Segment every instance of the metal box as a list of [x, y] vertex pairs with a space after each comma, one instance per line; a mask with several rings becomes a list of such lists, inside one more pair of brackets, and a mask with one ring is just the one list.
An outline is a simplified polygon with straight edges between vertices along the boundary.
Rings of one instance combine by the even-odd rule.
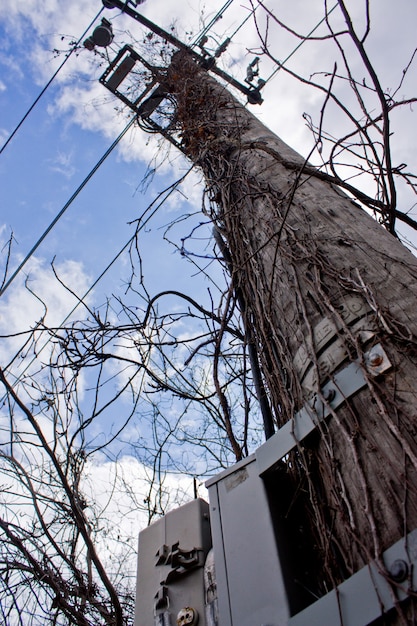
[[[176, 626], [178, 613], [183, 609], [191, 608], [198, 617], [198, 626], [205, 626], [204, 566], [207, 554], [211, 548], [211, 539], [208, 503], [201, 499], [196, 499], [170, 512], [139, 533], [139, 539], [136, 602], [134, 626]], [[183, 623], [193, 626], [194, 622], [191, 617]]]
[[252, 455], [231, 468], [221, 473], [206, 483], [209, 492], [210, 512], [213, 540], [220, 626], [287, 626], [290, 615], [286, 591], [277, 548], [274, 525], [270, 513], [267, 491], [258, 471], [256, 456]]

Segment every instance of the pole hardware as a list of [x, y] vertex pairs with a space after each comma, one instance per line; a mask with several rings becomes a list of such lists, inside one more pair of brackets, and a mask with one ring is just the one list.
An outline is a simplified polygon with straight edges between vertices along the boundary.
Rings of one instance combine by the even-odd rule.
[[[125, 45], [118, 53], [99, 79], [99, 82], [112, 92], [130, 108], [137, 113], [139, 104], [145, 97], [158, 83], [156, 78], [160, 73], [162, 68], [152, 65], [129, 45]], [[145, 88], [142, 92], [135, 96], [131, 88], [132, 86], [131, 81], [126, 87], [124, 92], [119, 88], [129, 75], [134, 68], [137, 62], [141, 63], [148, 72], [145, 79], [147, 83]]]
[[103, 18], [100, 25], [95, 28], [92, 35], [85, 40], [83, 45], [90, 51], [94, 50], [95, 46], [102, 47], [108, 47], [112, 43], [114, 36], [112, 26], [110, 22], [105, 18]]
[[[325, 399], [325, 404], [317, 394], [296, 413], [293, 419], [285, 424], [261, 446], [256, 450], [256, 457], [260, 476], [272, 468], [278, 463], [306, 437], [316, 429], [320, 422], [331, 416], [332, 411], [334, 411], [347, 400], [367, 385], [365, 374], [359, 362], [351, 362], [333, 376], [331, 380], [321, 388], [321, 396]], [[387, 355], [381, 344], [377, 343], [364, 354], [364, 359], [366, 370], [371, 376], [376, 376], [386, 372], [392, 367]]]
[[373, 376], [377, 376], [383, 373], [392, 366], [386, 353], [380, 344], [377, 344], [371, 348], [371, 349], [364, 353], [364, 357], [365, 363], [367, 369]]
[[[320, 626], [368, 626], [395, 606], [396, 601], [403, 601], [408, 597], [410, 588], [414, 593], [417, 588], [417, 530], [415, 529], [390, 547], [382, 555], [383, 566], [373, 561], [354, 574], [337, 587], [304, 610], [290, 618], [288, 626], [311, 626], [311, 624], [320, 624]], [[390, 584], [390, 578], [395, 584]]]
[[313, 395], [319, 384], [319, 379], [323, 380], [332, 376], [333, 372], [337, 371], [350, 356], [346, 348], [346, 341], [343, 335], [343, 325], [349, 328], [350, 333], [357, 336], [362, 347], [374, 339], [376, 328], [368, 305], [358, 296], [350, 295], [339, 304], [340, 321], [334, 320], [327, 316], [321, 319], [312, 329], [314, 353], [316, 358], [316, 363], [312, 358], [311, 354], [305, 345], [301, 344], [295, 355], [293, 361], [294, 367], [298, 375], [303, 388], [310, 398]]
[[[112, 0], [102, 0], [103, 4], [104, 7], [110, 9], [116, 8], [116, 3]], [[129, 4], [136, 6], [139, 4], [143, 4], [146, 0], [124, 0], [126, 1], [126, 5]]]
[[330, 403], [333, 401], [336, 395], [336, 390], [332, 388], [328, 388], [324, 393], [323, 396], [326, 401]]
[[180, 610], [177, 615], [176, 622], [177, 626], [196, 626], [199, 620], [198, 612], [192, 607], [187, 606]]
[[[256, 91], [261, 89], [267, 82], [259, 77], [259, 63], [260, 59], [257, 55], [253, 60], [248, 66], [246, 72], [246, 76], [245, 81], [250, 87]], [[254, 81], [256, 77], [257, 83], [255, 86]]]
[[168, 587], [162, 584], [154, 598], [154, 626], [171, 626], [171, 616], [169, 610], [169, 604], [170, 606], [169, 598]]
[[181, 549], [178, 541], [170, 547], [164, 545], [156, 552], [156, 566], [169, 566], [170, 568], [161, 584], [167, 585], [177, 580], [191, 571], [204, 566], [204, 552], [202, 549], [194, 548], [191, 550], [185, 550]]
[[[183, 150], [179, 140], [175, 139], [174, 130], [170, 124], [164, 127], [161, 122], [163, 116], [158, 114], [157, 109], [165, 102], [173, 108], [170, 96], [161, 82], [164, 68], [152, 65], [129, 45], [124, 45], [99, 79], [99, 82], [115, 95], [136, 114], [139, 125], [147, 132], [160, 133], [178, 149]], [[145, 68], [141, 70], [144, 86], [140, 91], [136, 67], [137, 62]]]
[[209, 41], [207, 35], [203, 35], [197, 43], [197, 45], [200, 49], [203, 57], [211, 59], [215, 64], [215, 59], [220, 57], [225, 51], [230, 43], [231, 39], [227, 37], [217, 48], [212, 56], [209, 51], [205, 48], [205, 44]]
[[218, 48], [212, 57], [208, 52], [203, 49], [204, 43], [200, 46], [203, 54], [198, 53], [189, 46], [185, 44], [171, 33], [166, 31], [150, 20], [130, 7], [128, 2], [120, 0], [103, 0], [104, 7], [109, 9], [118, 8], [121, 12], [125, 13], [157, 35], [163, 40], [169, 43], [177, 49], [187, 52], [200, 66], [210, 71], [238, 90], [247, 97], [249, 104], [261, 104], [263, 100], [260, 92], [266, 81], [258, 81], [258, 85], [251, 84], [247, 87], [231, 76], [226, 72], [217, 67], [216, 60], [224, 51], [230, 42], [227, 38]]
[[392, 564], [389, 570], [389, 575], [391, 579], [395, 582], [400, 583], [404, 582], [407, 578], [409, 573], [409, 567], [406, 561], [402, 559], [396, 559]]

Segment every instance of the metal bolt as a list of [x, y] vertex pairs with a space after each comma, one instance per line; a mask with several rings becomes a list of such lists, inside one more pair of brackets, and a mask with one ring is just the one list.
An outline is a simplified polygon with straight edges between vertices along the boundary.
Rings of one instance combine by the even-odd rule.
[[382, 364], [384, 359], [383, 355], [377, 352], [373, 353], [371, 353], [369, 357], [369, 363], [371, 367], [378, 367]]
[[402, 559], [398, 559], [394, 561], [389, 569], [389, 575], [391, 579], [395, 582], [400, 583], [405, 581], [408, 576], [409, 567], [406, 561]]
[[334, 400], [336, 394], [336, 390], [334, 388], [330, 388], [326, 390], [323, 395], [324, 399], [328, 402], [332, 402], [332, 400]]
[[381, 344], [376, 344], [368, 351], [364, 353], [365, 362], [368, 368], [369, 373], [373, 376], [377, 376], [385, 372], [390, 369], [392, 365], [390, 361]]

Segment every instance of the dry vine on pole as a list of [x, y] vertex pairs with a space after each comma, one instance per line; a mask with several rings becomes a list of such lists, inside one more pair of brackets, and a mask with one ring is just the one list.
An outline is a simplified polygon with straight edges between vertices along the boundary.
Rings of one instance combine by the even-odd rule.
[[[331, 415], [275, 469], [268, 488], [280, 494], [282, 517], [304, 551], [305, 570], [297, 573], [301, 596], [291, 599], [296, 608], [327, 592], [373, 558], [395, 592], [395, 584], [380, 557], [383, 551], [417, 526], [416, 367], [416, 260], [395, 236], [399, 221], [416, 230], [415, 218], [397, 205], [397, 187], [416, 191], [416, 178], [406, 165], [394, 163], [390, 116], [414, 104], [416, 98], [401, 99], [400, 90], [413, 65], [412, 51], [396, 88], [384, 91], [366, 50], [371, 31], [370, 2], [364, 2], [365, 21], [360, 35], [344, 1], [338, 0], [338, 28], [325, 2], [323, 44], [335, 44], [340, 60], [327, 71], [304, 75], [280, 64], [280, 71], [323, 95], [318, 114], [304, 116], [313, 136], [313, 147], [307, 159], [294, 152], [183, 52], [158, 76], [170, 96], [165, 113], [188, 158], [203, 172], [206, 188], [201, 220], [213, 223], [215, 253], [230, 281], [226, 288], [213, 289], [211, 306], [202, 306], [192, 295], [173, 290], [149, 294], [139, 253], [140, 227], [130, 253], [132, 272], [124, 300], [111, 298], [103, 314], [84, 302], [85, 318], [58, 328], [46, 327], [45, 315], [0, 374], [4, 392], [1, 447], [2, 503], [0, 522], [1, 613], [5, 623], [81, 625], [129, 623], [133, 610], [132, 583], [129, 588], [119, 567], [103, 563], [98, 548], [111, 535], [103, 507], [86, 496], [88, 464], [101, 455], [117, 463], [119, 453], [135, 454], [147, 473], [148, 491], [141, 501], [128, 480], [114, 483], [116, 499], [128, 494], [130, 509], [141, 509], [150, 522], [167, 507], [166, 471], [199, 476], [211, 474], [248, 454], [267, 436], [291, 420], [307, 402], [319, 416], [325, 406]], [[282, 28], [300, 41], [313, 41], [277, 18], [261, 0], [254, 19], [260, 42], [256, 54], [280, 63], [269, 33]], [[366, 385], [334, 410], [332, 393], [323, 393], [324, 385], [337, 387], [337, 374], [352, 362], [356, 362]], [[415, 600], [411, 597], [386, 618], [386, 624], [415, 623]], [[35, 365], [14, 385], [6, 374], [23, 355], [35, 356]], [[126, 537], [120, 540], [113, 564], [134, 553]], [[349, 85], [356, 104], [345, 105], [339, 86]], [[45, 335], [52, 340], [48, 357], [41, 358], [39, 348]], [[183, 235], [177, 249], [191, 260]], [[333, 133], [333, 119], [344, 129], [343, 136]], [[353, 58], [368, 74], [359, 78]], [[266, 30], [259, 15], [267, 18]]]

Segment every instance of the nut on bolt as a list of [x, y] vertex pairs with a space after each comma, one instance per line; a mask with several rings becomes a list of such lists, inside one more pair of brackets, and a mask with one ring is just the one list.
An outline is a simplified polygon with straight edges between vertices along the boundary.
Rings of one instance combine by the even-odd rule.
[[330, 403], [331, 402], [333, 401], [336, 395], [336, 390], [333, 388], [329, 388], [323, 392], [323, 396], [326, 401]]
[[384, 359], [383, 355], [377, 352], [375, 352], [370, 354], [369, 360], [369, 364], [373, 367], [377, 367], [381, 365]]
[[394, 582], [398, 583], [402, 583], [407, 579], [408, 575], [409, 569], [408, 565], [406, 561], [402, 559], [396, 559], [391, 565], [388, 572], [390, 577]]
[[392, 365], [381, 344], [376, 344], [368, 351], [364, 353], [365, 363], [367, 367], [370, 374], [376, 376], [385, 372], [390, 369]]

